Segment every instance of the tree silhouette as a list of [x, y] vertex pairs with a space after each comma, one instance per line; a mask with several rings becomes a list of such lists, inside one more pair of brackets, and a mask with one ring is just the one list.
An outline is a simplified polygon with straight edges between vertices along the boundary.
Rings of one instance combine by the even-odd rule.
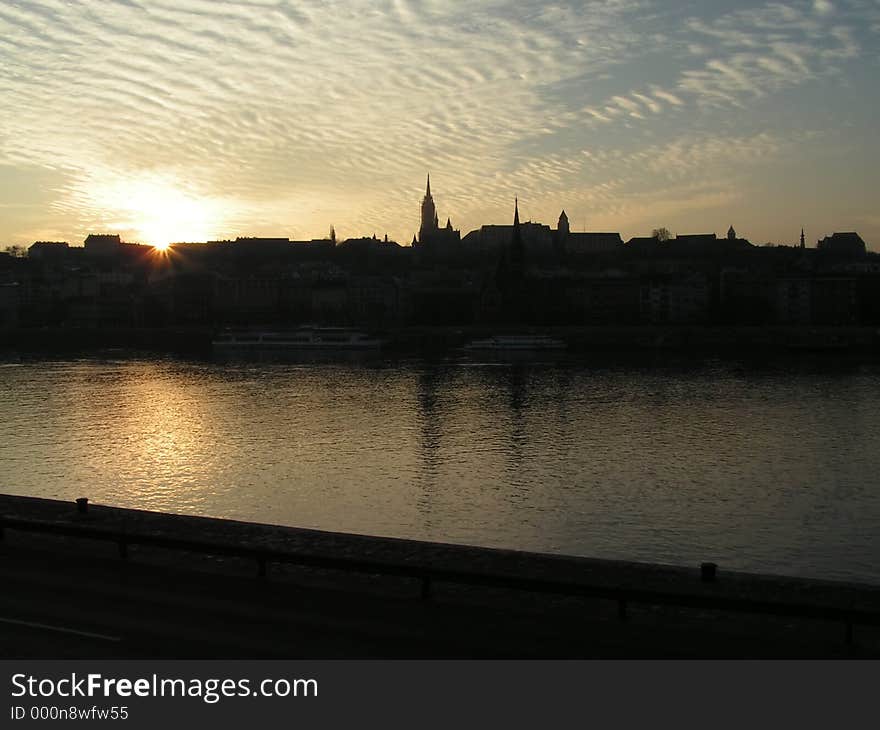
[[671, 234], [669, 230], [665, 227], [661, 227], [653, 230], [651, 236], [659, 241], [664, 242], [670, 240]]

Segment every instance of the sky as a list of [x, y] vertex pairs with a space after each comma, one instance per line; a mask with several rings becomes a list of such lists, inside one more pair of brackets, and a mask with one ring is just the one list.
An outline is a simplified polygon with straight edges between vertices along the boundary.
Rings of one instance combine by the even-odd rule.
[[674, 233], [726, 232], [729, 224], [754, 243], [794, 243], [804, 227], [809, 245], [834, 231], [857, 230], [873, 250], [880, 250], [880, 147], [875, 133], [880, 112], [880, 0], [809, 0], [772, 3], [650, 0], [551, 3], [527, 0], [1, 0], [0, 13], [0, 247], [55, 239], [80, 244], [89, 232], [113, 232], [140, 243], [211, 240], [250, 235], [305, 239], [326, 237], [332, 224], [340, 238], [374, 234], [407, 243], [416, 231], [427, 172], [440, 217], [465, 233], [483, 224], [511, 222], [514, 196], [519, 198], [521, 217], [553, 225], [564, 208], [574, 230], [619, 231], [625, 239], [664, 226]]

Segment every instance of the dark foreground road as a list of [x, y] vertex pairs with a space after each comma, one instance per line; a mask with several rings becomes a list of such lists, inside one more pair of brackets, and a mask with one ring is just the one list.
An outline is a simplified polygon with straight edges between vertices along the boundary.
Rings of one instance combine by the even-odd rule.
[[127, 561], [119, 560], [112, 546], [30, 535], [8, 535], [0, 547], [0, 654], [4, 658], [148, 658], [260, 658], [587, 657], [819, 657], [880, 656], [880, 638], [874, 630], [859, 629], [855, 648], [845, 646], [840, 624], [758, 616], [740, 616], [668, 608], [632, 607], [625, 622], [618, 618], [616, 604], [599, 600], [543, 597], [512, 591], [493, 591], [438, 585], [430, 601], [420, 601], [418, 587], [407, 580], [274, 568], [264, 580], [255, 576], [252, 565], [205, 557], [135, 550]]

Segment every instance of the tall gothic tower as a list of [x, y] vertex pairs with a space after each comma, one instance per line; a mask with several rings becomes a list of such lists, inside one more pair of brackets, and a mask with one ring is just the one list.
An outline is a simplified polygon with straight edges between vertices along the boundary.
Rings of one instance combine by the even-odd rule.
[[524, 244], [520, 227], [518, 208], [518, 201], [516, 199], [513, 225], [510, 240], [502, 245], [495, 277], [495, 282], [501, 296], [502, 318], [512, 322], [519, 322], [523, 320], [527, 310], [527, 290], [525, 277]]
[[426, 193], [421, 204], [421, 220], [419, 236], [419, 240], [424, 240], [425, 236], [438, 229], [438, 219], [435, 206], [430, 189], [430, 176], [428, 173]]
[[518, 209], [518, 198], [515, 198], [515, 211], [512, 236], [510, 246], [510, 260], [512, 272], [517, 278], [521, 278], [523, 274], [525, 253], [524, 244], [520, 227], [520, 223]]

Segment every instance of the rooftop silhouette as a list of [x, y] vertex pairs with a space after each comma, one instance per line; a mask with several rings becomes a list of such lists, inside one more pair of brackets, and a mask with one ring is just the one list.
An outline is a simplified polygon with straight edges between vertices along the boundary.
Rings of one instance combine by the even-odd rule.
[[241, 237], [231, 240], [172, 244], [167, 250], [126, 242], [116, 233], [92, 233], [80, 248], [64, 242], [39, 241], [30, 246], [25, 257], [0, 256], [0, 283], [5, 285], [0, 307], [0, 326], [7, 328], [55, 325], [151, 327], [185, 323], [208, 325], [311, 322], [324, 324], [381, 326], [486, 324], [577, 325], [692, 324], [784, 324], [871, 325], [880, 322], [880, 260], [855, 232], [836, 232], [807, 248], [804, 229], [792, 245], [758, 246], [739, 236], [732, 224], [722, 239], [713, 232], [671, 235], [665, 228], [625, 241], [615, 232], [572, 231], [565, 209], [560, 212], [555, 229], [545, 223], [521, 220], [519, 200], [514, 196], [511, 224], [486, 224], [462, 237], [449, 216], [442, 227], [428, 176], [420, 208], [419, 229], [411, 245], [401, 245], [384, 234], [337, 240], [335, 227], [325, 239], [293, 240], [286, 237]]

